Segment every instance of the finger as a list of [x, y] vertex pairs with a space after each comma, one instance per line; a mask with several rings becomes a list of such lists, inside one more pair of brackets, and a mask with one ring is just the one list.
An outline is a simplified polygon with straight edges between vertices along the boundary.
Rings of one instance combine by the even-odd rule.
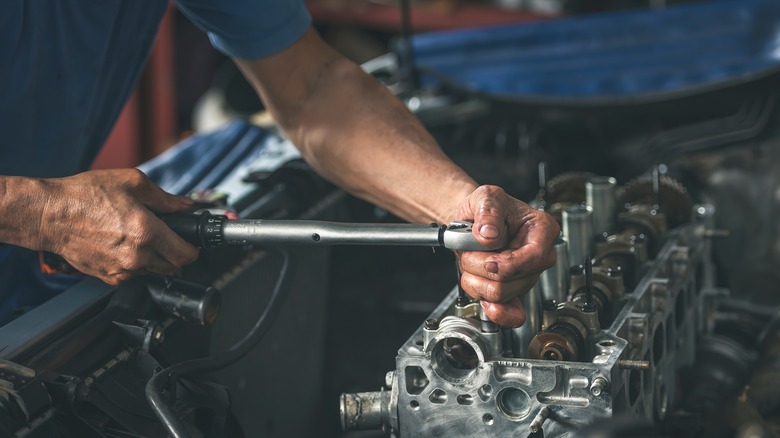
[[464, 291], [472, 297], [477, 299], [495, 303], [507, 303], [515, 298], [524, 294], [529, 290], [537, 283], [539, 275], [532, 275], [505, 282], [494, 281], [465, 272], [461, 276], [461, 285]]
[[154, 259], [150, 261], [150, 262], [143, 271], [140, 270], [134, 273], [140, 275], [150, 273], [155, 273], [165, 275], [172, 275], [176, 273], [179, 267], [169, 262], [159, 255], [155, 255]]
[[464, 255], [463, 260], [469, 267], [474, 266], [468, 271], [477, 272], [481, 269], [499, 278], [512, 278], [529, 274], [538, 274], [554, 265], [555, 261], [555, 254], [552, 243], [548, 244], [534, 243], [525, 244], [520, 248], [495, 254], [485, 254], [483, 260], [478, 256]]
[[195, 261], [198, 257], [199, 253], [199, 249], [185, 241], [183, 238], [171, 230], [163, 221], [156, 217], [153, 218], [155, 232], [157, 237], [153, 240], [154, 244], [153, 246], [159, 257], [177, 268], [182, 267]]
[[115, 271], [121, 274], [129, 274], [132, 276], [142, 275], [151, 272], [170, 274], [174, 273], [179, 268], [159, 255], [152, 246], [146, 246], [137, 248], [130, 247], [123, 249], [116, 259], [107, 262], [107, 268]]
[[488, 279], [496, 281], [510, 281], [525, 276], [539, 274], [549, 267], [547, 265], [548, 260], [539, 260], [532, 258], [529, 260], [518, 260], [518, 257], [527, 257], [528, 255], [515, 253], [519, 250], [506, 250], [501, 253], [494, 253], [474, 251], [463, 252], [460, 256], [460, 266], [461, 272], [469, 272]]
[[117, 286], [126, 281], [138, 276], [153, 273], [165, 275], [171, 275], [175, 274], [178, 268], [155, 254], [156, 255], [149, 255], [147, 259], [135, 268], [131, 269], [115, 268], [116, 267], [98, 269], [98, 272], [88, 274], [96, 276], [105, 282], [111, 285]]
[[167, 193], [149, 179], [142, 173], [138, 170], [139, 175], [133, 177], [135, 180], [133, 190], [139, 201], [152, 211], [158, 213], [169, 213], [186, 210], [192, 207], [194, 203], [190, 198], [183, 196], [178, 196]]
[[526, 321], [526, 314], [520, 298], [516, 298], [507, 303], [490, 303], [484, 301], [480, 303], [487, 317], [492, 321], [499, 325], [506, 327], [519, 327]]
[[474, 215], [474, 225], [473, 230], [475, 237], [480, 244], [485, 245], [490, 245], [501, 241], [507, 231], [506, 226], [507, 211], [506, 206], [501, 200], [505, 196], [503, 190], [497, 187], [489, 186], [483, 186], [475, 193], [477, 198], [470, 201], [471, 208]]

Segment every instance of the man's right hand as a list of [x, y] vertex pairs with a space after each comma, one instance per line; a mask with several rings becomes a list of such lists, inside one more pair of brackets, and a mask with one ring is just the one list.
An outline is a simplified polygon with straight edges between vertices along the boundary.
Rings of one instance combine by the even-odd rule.
[[135, 169], [89, 171], [66, 178], [43, 180], [45, 203], [38, 228], [40, 248], [60, 255], [79, 271], [99, 278], [109, 284], [116, 285], [132, 277], [148, 273], [172, 274], [179, 268], [194, 261], [198, 255], [198, 249], [186, 242], [163, 223], [154, 213], [169, 213], [187, 210], [193, 203], [187, 198], [168, 194], [152, 182], [141, 172]]

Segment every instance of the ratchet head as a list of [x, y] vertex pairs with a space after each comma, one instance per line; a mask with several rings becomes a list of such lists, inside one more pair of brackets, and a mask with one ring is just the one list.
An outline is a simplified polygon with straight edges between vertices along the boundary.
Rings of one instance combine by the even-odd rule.
[[442, 230], [440, 233], [440, 241], [443, 247], [453, 250], [474, 251], [493, 251], [502, 249], [508, 244], [508, 234], [506, 230], [502, 233], [502, 239], [491, 245], [482, 245], [476, 239], [473, 233], [473, 222], [467, 221], [455, 221], [446, 226], [442, 226]]

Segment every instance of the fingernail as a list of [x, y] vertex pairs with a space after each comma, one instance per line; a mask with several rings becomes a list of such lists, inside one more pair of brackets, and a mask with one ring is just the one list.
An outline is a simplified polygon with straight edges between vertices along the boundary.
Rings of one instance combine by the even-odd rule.
[[493, 239], [499, 237], [499, 232], [498, 228], [490, 224], [485, 224], [480, 227], [479, 232], [482, 237], [487, 238]]
[[490, 262], [486, 262], [485, 265], [485, 269], [490, 273], [498, 273], [499, 269], [498, 264], [497, 262], [492, 261]]

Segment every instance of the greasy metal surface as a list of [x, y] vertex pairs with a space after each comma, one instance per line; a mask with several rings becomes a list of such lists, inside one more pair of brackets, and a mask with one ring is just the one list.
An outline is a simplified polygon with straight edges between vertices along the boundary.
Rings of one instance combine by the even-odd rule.
[[575, 266], [584, 264], [585, 258], [592, 255], [592, 247], [594, 239], [592, 215], [592, 209], [583, 205], [575, 205], [564, 209], [562, 213], [562, 230], [564, 238], [568, 243], [569, 266]]
[[[572, 336], [582, 338], [574, 355], [578, 359], [567, 361], [530, 359], [517, 345], [516, 330], [489, 332], [476, 316], [456, 311], [457, 288], [427, 317], [441, 322], [425, 329], [421, 326], [399, 349], [391, 379], [391, 407], [385, 422], [394, 434], [401, 437], [459, 436], [526, 436], [536, 429], [543, 431], [545, 437], [569, 437], [582, 427], [598, 420], [618, 415], [650, 420], [664, 417], [676, 399], [675, 372], [680, 368], [694, 363], [695, 337], [705, 328], [703, 306], [706, 285], [711, 285], [713, 271], [703, 222], [677, 228], [662, 236], [660, 248], [655, 257], [643, 263], [635, 286], [622, 292], [620, 276], [599, 278], [595, 285], [608, 290], [613, 307], [606, 324], [597, 322], [595, 312], [570, 312], [566, 315], [545, 313], [543, 328], [552, 324], [566, 322], [578, 327]], [[562, 306], [567, 309], [576, 304], [569, 302]]]
[[599, 236], [605, 233], [611, 233], [615, 222], [615, 217], [617, 213], [617, 182], [615, 178], [609, 177], [592, 177], [586, 183], [586, 204], [593, 212], [593, 230], [595, 235]]
[[[666, 175], [662, 175], [660, 179], [660, 189], [663, 208], [669, 222], [669, 227], [673, 228], [689, 222], [691, 217], [691, 210], [694, 202], [687, 190], [681, 183]], [[618, 205], [631, 204], [639, 204], [654, 205], [656, 196], [653, 192], [652, 175], [642, 175], [622, 186], [617, 190]]]
[[553, 300], [560, 302], [565, 300], [569, 289], [569, 268], [568, 243], [560, 236], [554, 244], [554, 248], [556, 256], [556, 261], [555, 265], [541, 274], [539, 283], [543, 300]]

